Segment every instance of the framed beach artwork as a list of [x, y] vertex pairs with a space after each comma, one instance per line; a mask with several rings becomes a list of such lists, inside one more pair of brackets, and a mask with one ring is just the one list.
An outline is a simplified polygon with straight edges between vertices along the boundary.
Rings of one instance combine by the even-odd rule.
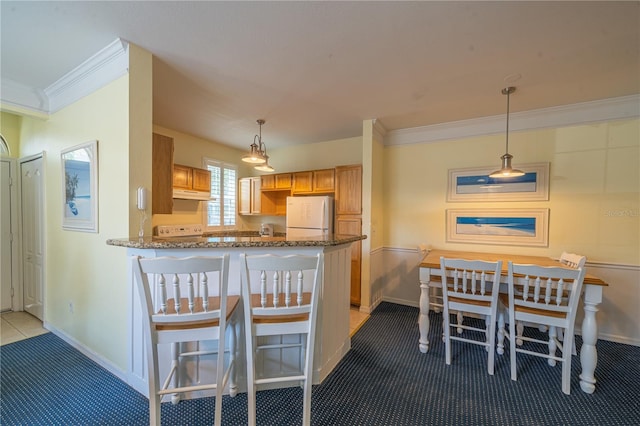
[[98, 232], [98, 140], [89, 142], [66, 149], [61, 152], [63, 199], [63, 206], [62, 225], [63, 229], [86, 232]]
[[548, 246], [548, 227], [549, 209], [543, 208], [533, 209], [447, 209], [447, 242], [528, 246], [537, 246], [544, 247]]
[[487, 167], [479, 168], [449, 169], [447, 200], [449, 202], [490, 201], [537, 201], [549, 199], [549, 163], [533, 163], [531, 164], [518, 165], [518, 168], [525, 172], [523, 176], [507, 178], [492, 178], [488, 176], [496, 169]]

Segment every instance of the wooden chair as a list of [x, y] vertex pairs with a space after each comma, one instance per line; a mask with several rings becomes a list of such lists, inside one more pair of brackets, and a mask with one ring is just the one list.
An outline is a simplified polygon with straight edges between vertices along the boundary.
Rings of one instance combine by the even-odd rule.
[[[502, 262], [473, 261], [458, 259], [440, 258], [443, 300], [443, 316], [446, 364], [451, 365], [451, 339], [484, 346], [488, 352], [488, 374], [494, 375], [496, 325], [498, 299]], [[484, 316], [486, 325], [485, 329], [463, 324], [462, 320], [455, 324], [450, 324], [450, 315], [452, 311], [462, 312], [465, 316], [470, 313]], [[464, 337], [464, 333], [457, 336], [451, 334], [451, 328], [483, 332], [486, 338], [481, 341], [472, 337]]]
[[[228, 282], [229, 254], [217, 257], [189, 257], [185, 258], [163, 257], [146, 259], [139, 256], [132, 257], [132, 265], [142, 307], [143, 326], [148, 368], [150, 425], [161, 425], [161, 404], [163, 395], [172, 394], [172, 403], [178, 403], [182, 393], [215, 389], [215, 425], [221, 425], [222, 393], [228, 381], [231, 396], [237, 392], [234, 375], [235, 353], [235, 337], [234, 326], [230, 327], [230, 348], [225, 350], [227, 325], [239, 304], [239, 296], [228, 296]], [[186, 360], [217, 353], [215, 383], [185, 383]], [[161, 385], [158, 350], [159, 345], [171, 343], [172, 355], [170, 371]], [[183, 351], [183, 342], [199, 342], [208, 340], [217, 340], [216, 350], [203, 350]], [[225, 352], [229, 353], [229, 362], [225, 369]]]
[[[586, 261], [586, 256], [570, 253], [563, 251], [559, 259], [560, 263], [574, 269], [580, 268], [584, 268]], [[520, 320], [517, 324], [516, 332], [517, 331], [516, 343], [519, 347], [523, 344], [522, 336], [524, 331], [524, 324]], [[564, 330], [560, 328], [556, 330], [557, 332], [557, 336], [550, 336], [550, 339], [557, 337], [560, 341], [564, 340]], [[577, 355], [576, 347], [574, 338], [572, 349], [572, 354]], [[549, 359], [548, 361], [549, 365], [553, 366], [557, 365], [554, 359]], [[543, 326], [539, 327], [541, 331], [547, 331], [546, 327]]]
[[[299, 382], [303, 387], [303, 425], [309, 425], [311, 416], [311, 401], [314, 347], [318, 306], [323, 278], [324, 258], [321, 252], [316, 256], [298, 255], [278, 256], [270, 254], [262, 255], [240, 255], [240, 262], [245, 323], [248, 401], [248, 424], [252, 426], [256, 425], [256, 396], [257, 386], [272, 383]], [[271, 355], [280, 361], [280, 374], [274, 377], [256, 377], [255, 363]], [[283, 360], [295, 350], [294, 361], [284, 366]]]
[[[511, 380], [517, 380], [516, 352], [523, 353], [563, 362], [562, 377], [562, 391], [566, 394], [570, 394], [571, 350], [573, 343], [575, 318], [585, 273], [584, 268], [572, 269], [561, 267], [544, 267], [536, 265], [521, 265], [508, 262], [508, 294], [499, 296], [502, 302], [507, 308], [509, 313], [509, 324], [515, 324], [519, 321], [548, 326], [550, 336], [555, 336], [554, 330], [561, 328], [566, 330], [564, 342], [560, 342], [557, 338], [553, 337], [544, 340], [522, 336], [523, 341], [545, 346], [546, 352], [535, 351], [533, 347], [529, 348], [519, 348], [516, 344], [516, 327], [510, 326], [509, 331], [511, 366]], [[560, 358], [556, 354], [558, 349], [561, 353]]]

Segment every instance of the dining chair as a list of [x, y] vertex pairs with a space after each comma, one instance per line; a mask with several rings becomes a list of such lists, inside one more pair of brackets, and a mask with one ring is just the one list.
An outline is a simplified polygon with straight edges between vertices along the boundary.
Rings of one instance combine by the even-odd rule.
[[[142, 309], [142, 318], [147, 359], [149, 392], [149, 422], [152, 426], [161, 424], [161, 405], [163, 396], [170, 394], [172, 403], [177, 404], [184, 393], [215, 390], [215, 425], [221, 425], [223, 389], [229, 383], [229, 392], [233, 397], [237, 391], [235, 380], [236, 339], [232, 316], [239, 306], [239, 295], [228, 295], [229, 254], [218, 256], [202, 256], [181, 258], [171, 257], [145, 258], [132, 256], [132, 265]], [[216, 372], [215, 383], [201, 383], [202, 356], [216, 354]], [[171, 344], [171, 364], [166, 378], [160, 383], [159, 346], [165, 344]], [[196, 368], [195, 379], [187, 377], [189, 370]], [[214, 348], [203, 343], [210, 340], [218, 342]], [[225, 347], [227, 331], [229, 335], [229, 348]], [[225, 368], [225, 353], [229, 355]]]
[[[555, 337], [544, 339], [522, 336], [522, 340], [532, 343], [518, 347], [516, 343], [516, 331], [514, 326], [509, 327], [511, 379], [517, 381], [516, 353], [523, 353], [563, 362], [562, 373], [562, 392], [570, 395], [571, 352], [574, 336], [575, 317], [585, 274], [584, 268], [571, 269], [563, 267], [545, 267], [537, 265], [523, 265], [508, 262], [508, 295], [500, 294], [501, 302], [507, 307], [509, 314], [509, 325], [515, 324], [519, 321], [547, 326], [550, 336], [555, 336], [554, 330], [562, 328], [566, 330], [564, 343]], [[545, 351], [537, 350], [543, 344]], [[557, 356], [558, 349], [562, 355]]]
[[[584, 268], [586, 261], [586, 256], [570, 253], [563, 251], [559, 259], [560, 263], [574, 269], [580, 268]], [[517, 332], [516, 342], [520, 347], [523, 343], [522, 337], [525, 325], [522, 321], [518, 321], [516, 330]], [[556, 331], [558, 336], [550, 336], [550, 339], [556, 337], [562, 342], [564, 339], [564, 329], [558, 328]], [[572, 355], [577, 355], [576, 344], [575, 346], [575, 338], [572, 345]], [[556, 361], [552, 359], [548, 359], [549, 366], [556, 366]], [[547, 331], [546, 326], [539, 326], [540, 331]]]
[[[316, 326], [321, 287], [323, 280], [324, 255], [320, 253], [314, 256], [298, 254], [279, 256], [271, 254], [257, 255], [240, 254], [240, 261], [243, 305], [245, 318], [248, 406], [248, 424], [252, 426], [256, 425], [256, 393], [260, 385], [291, 382], [300, 384], [303, 388], [303, 412], [302, 425], [309, 425], [311, 417], [311, 398], [313, 375], [313, 363]], [[267, 358], [280, 360], [280, 374], [268, 377], [256, 375], [256, 363], [263, 362]], [[296, 351], [295, 362], [287, 363], [282, 361], [292, 350]]]
[[[443, 303], [443, 316], [446, 364], [451, 365], [451, 341], [455, 340], [484, 346], [488, 352], [488, 371], [489, 375], [494, 375], [496, 326], [498, 299], [502, 261], [492, 262], [472, 260], [455, 259], [440, 257]], [[453, 311], [462, 312], [465, 317], [469, 314], [483, 315], [485, 322], [485, 329], [472, 325], [465, 325], [463, 321], [451, 325], [450, 315]], [[456, 335], [450, 332], [452, 328], [456, 328], [483, 333], [484, 337], [481, 341], [473, 333]]]

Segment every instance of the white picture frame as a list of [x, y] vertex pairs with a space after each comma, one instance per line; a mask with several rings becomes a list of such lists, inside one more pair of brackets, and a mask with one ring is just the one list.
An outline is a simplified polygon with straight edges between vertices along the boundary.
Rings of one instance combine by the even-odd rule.
[[98, 233], [98, 140], [93, 140], [61, 151], [62, 187], [62, 228], [66, 230]]
[[453, 169], [449, 169], [447, 198], [448, 202], [508, 201], [542, 201], [549, 200], [549, 162], [544, 163], [534, 163], [518, 165], [518, 168], [525, 172], [525, 176], [510, 178], [490, 178], [489, 174], [497, 168], [488, 167]]
[[548, 247], [548, 230], [549, 208], [533, 208], [531, 209], [447, 209], [446, 214], [446, 241], [453, 243], [462, 243]]

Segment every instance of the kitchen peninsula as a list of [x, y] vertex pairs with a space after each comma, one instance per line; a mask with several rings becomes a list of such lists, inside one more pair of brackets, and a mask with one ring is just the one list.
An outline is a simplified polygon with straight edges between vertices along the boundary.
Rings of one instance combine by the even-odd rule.
[[[172, 238], [151, 237], [107, 240], [108, 245], [127, 248], [127, 257], [136, 256], [151, 257], [172, 256], [179, 257], [230, 254], [229, 294], [240, 294], [239, 253], [258, 254], [272, 253], [282, 255], [297, 253], [312, 255], [323, 252], [325, 261], [322, 294], [319, 307], [313, 373], [313, 384], [321, 383], [350, 349], [349, 319], [351, 266], [351, 244], [366, 238], [366, 236], [333, 234], [326, 236], [289, 238], [284, 234], [277, 234], [272, 237], [260, 237], [257, 232], [240, 231], [206, 234], [200, 237]], [[140, 305], [132, 274], [130, 271], [129, 348], [127, 383], [146, 396], [148, 392], [143, 344]], [[239, 350], [237, 382], [240, 392], [244, 391], [246, 385], [244, 351]], [[168, 371], [169, 352], [160, 360], [161, 372]], [[273, 363], [264, 363], [265, 369], [269, 368], [269, 374], [278, 373]], [[238, 335], [238, 341], [242, 349], [244, 340]], [[300, 357], [290, 357], [293, 363]]]

